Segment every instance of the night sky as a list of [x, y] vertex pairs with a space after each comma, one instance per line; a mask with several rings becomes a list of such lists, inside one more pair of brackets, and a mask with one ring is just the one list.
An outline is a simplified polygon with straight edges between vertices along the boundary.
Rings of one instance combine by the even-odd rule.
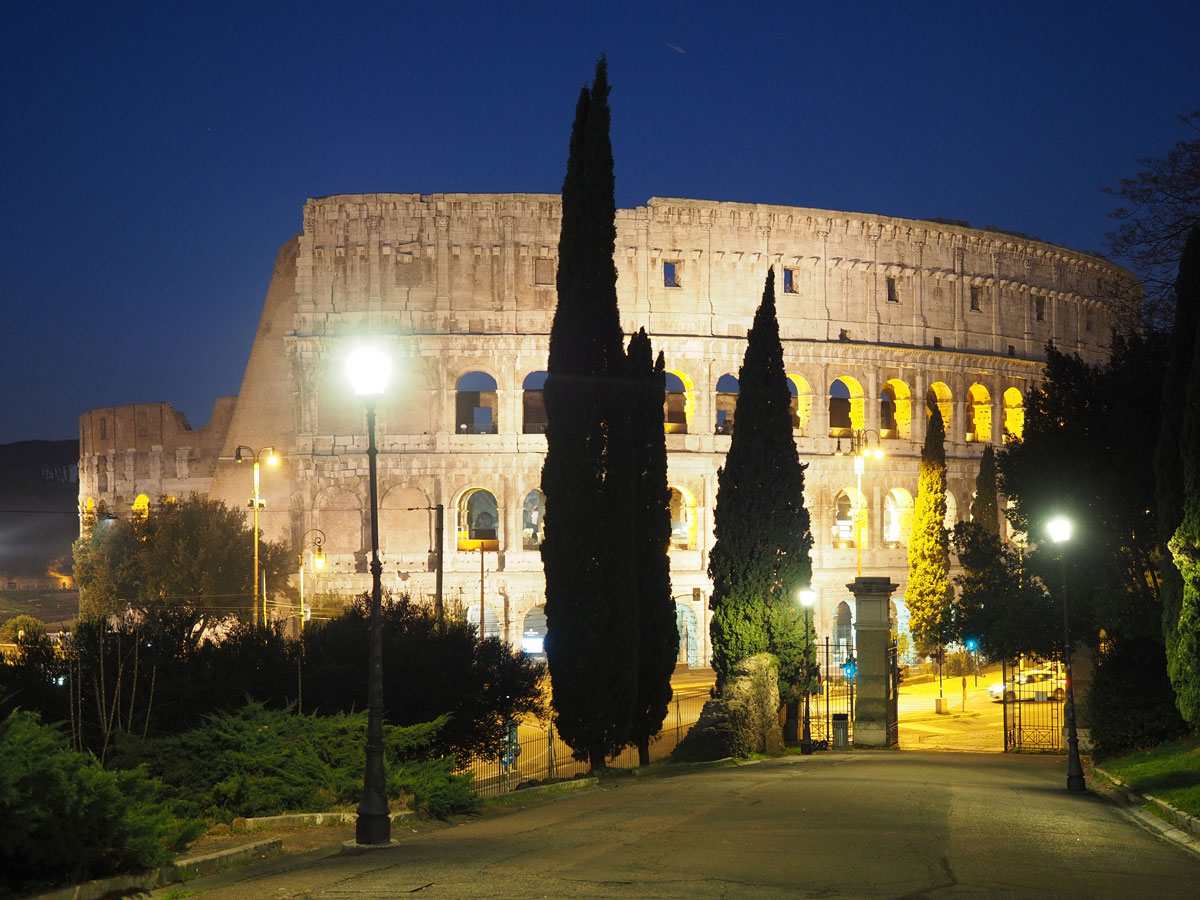
[[106, 405], [168, 400], [198, 428], [208, 421], [215, 396], [237, 393], [277, 252], [300, 228], [305, 198], [348, 192], [558, 192], [576, 98], [602, 52], [609, 60], [618, 207], [637, 206], [654, 196], [771, 203], [922, 218], [943, 217], [1019, 231], [1081, 250], [1102, 250], [1114, 201], [1099, 191], [1138, 171], [1137, 158], [1164, 155], [1175, 142], [1196, 138], [1176, 117], [1200, 106], [1200, 3], [1190, 0], [1005, 3], [574, 3], [372, 2], [106, 3], [6, 0], [0, 5], [3, 202], [0, 441], [75, 438], [79, 413]]

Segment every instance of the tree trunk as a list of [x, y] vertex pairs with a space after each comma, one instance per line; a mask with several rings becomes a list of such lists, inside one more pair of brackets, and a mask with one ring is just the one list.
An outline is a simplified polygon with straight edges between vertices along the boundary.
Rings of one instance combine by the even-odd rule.
[[638, 762], [639, 766], [646, 766], [650, 764], [649, 741], [649, 737], [639, 737], [637, 745], [638, 755]]

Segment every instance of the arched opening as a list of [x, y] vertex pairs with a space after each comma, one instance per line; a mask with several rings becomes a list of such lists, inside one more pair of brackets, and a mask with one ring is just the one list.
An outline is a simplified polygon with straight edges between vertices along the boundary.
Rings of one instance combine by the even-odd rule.
[[911, 393], [906, 383], [899, 379], [891, 379], [886, 382], [881, 392], [881, 439], [911, 439]]
[[849, 487], [842, 490], [836, 495], [834, 503], [834, 521], [832, 539], [834, 549], [852, 549], [858, 546], [858, 541], [862, 541], [864, 548], [866, 543], [865, 539], [867, 532], [867, 511], [861, 502], [861, 496], [855, 488]]
[[843, 600], [837, 605], [834, 623], [834, 658], [833, 663], [836, 671], [840, 671], [840, 666], [851, 654], [854, 647], [852, 614], [848, 603]]
[[991, 441], [992, 427], [992, 410], [990, 393], [984, 385], [974, 382], [967, 390], [967, 415], [965, 440], [969, 442], [976, 442], [987, 443]]
[[[545, 656], [544, 642], [547, 631], [547, 626], [544, 605], [540, 605], [530, 610], [525, 616], [522, 629], [521, 644], [521, 651], [529, 656], [544, 660]], [[487, 622], [485, 617], [485, 632], [487, 627]]]
[[795, 375], [787, 375], [790, 398], [790, 411], [793, 431], [804, 434], [811, 420], [813, 405], [813, 394], [811, 385], [803, 376]]
[[547, 375], [546, 371], [536, 371], [531, 373], [524, 379], [522, 387], [522, 428], [524, 434], [540, 434], [545, 432], [547, 421], [544, 398], [544, 387]]
[[1023, 440], [1024, 414], [1023, 396], [1020, 390], [1014, 387], [1010, 387], [1003, 393], [1003, 439], [1005, 443]]
[[679, 645], [677, 661], [693, 669], [699, 665], [700, 646], [698, 622], [695, 612], [685, 603], [676, 601], [676, 621], [679, 638]]
[[841, 376], [831, 383], [829, 393], [829, 420], [830, 424], [829, 437], [850, 437], [854, 431], [859, 431], [865, 429], [864, 408], [864, 397], [862, 387], [858, 381], [848, 376]]
[[952, 531], [958, 520], [957, 509], [957, 503], [952, 493], [948, 489], [946, 492], [946, 512], [943, 524], [947, 531]]
[[492, 493], [484, 489], [473, 488], [465, 491], [458, 503], [457, 534], [457, 549], [495, 551], [499, 549], [498, 531], [499, 521], [497, 500]]
[[381, 501], [379, 509], [380, 529], [380, 546], [390, 562], [395, 562], [404, 557], [426, 557], [433, 548], [432, 519], [429, 500], [420, 489], [396, 487], [388, 491]]
[[485, 372], [474, 371], [463, 375], [456, 384], [456, 431], [461, 434], [495, 434], [498, 430], [496, 380]]
[[884, 516], [883, 539], [885, 546], [893, 549], [908, 545], [914, 508], [913, 496], [905, 488], [894, 488], [887, 494], [884, 504]]
[[132, 513], [132, 517], [134, 521], [145, 521], [149, 513], [149, 497], [145, 494], [139, 494], [133, 502], [131, 509]]
[[684, 373], [677, 371], [666, 371], [665, 376], [664, 427], [667, 434], [688, 434], [694, 408], [694, 386]]
[[942, 417], [944, 429], [948, 437], [951, 432], [951, 426], [953, 399], [949, 386], [942, 382], [933, 382], [926, 393], [926, 423], [932, 416], [930, 405], [936, 404]]
[[731, 435], [733, 431], [734, 417], [739, 387], [736, 377], [730, 374], [724, 374], [718, 379], [716, 387], [716, 412], [715, 433], [722, 435]]
[[314, 513], [314, 527], [319, 528], [325, 535], [324, 552], [333, 564], [338, 563], [337, 557], [358, 554], [364, 549], [364, 534], [362, 506], [358, 497], [347, 488], [333, 487], [318, 495]]
[[328, 435], [365, 434], [365, 410], [362, 401], [354, 395], [344, 369], [343, 360], [328, 359], [325, 364], [317, 391], [317, 419], [316, 426], [318, 433]]
[[[501, 638], [498, 616], [493, 610], [485, 605], [484, 616], [484, 638]], [[468, 624], [472, 627], [474, 633], [478, 635], [479, 629], [480, 601], [477, 597], [466, 605], [466, 616]]]
[[672, 486], [670, 490], [670, 502], [671, 534], [670, 545], [672, 549], [691, 550], [697, 549], [696, 501], [688, 491]]
[[539, 550], [544, 537], [545, 495], [538, 489], [533, 489], [527, 493], [523, 502], [522, 515], [522, 550]]

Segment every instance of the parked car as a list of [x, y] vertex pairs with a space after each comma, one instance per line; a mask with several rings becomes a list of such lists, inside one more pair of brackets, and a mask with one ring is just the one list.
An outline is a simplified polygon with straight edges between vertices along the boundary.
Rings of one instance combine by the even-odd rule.
[[1046, 670], [1023, 671], [1014, 683], [999, 682], [988, 687], [988, 695], [994, 702], [1006, 701], [1011, 702], [1042, 699], [1047, 700], [1061, 701], [1065, 699], [1066, 680], [1054, 672]]

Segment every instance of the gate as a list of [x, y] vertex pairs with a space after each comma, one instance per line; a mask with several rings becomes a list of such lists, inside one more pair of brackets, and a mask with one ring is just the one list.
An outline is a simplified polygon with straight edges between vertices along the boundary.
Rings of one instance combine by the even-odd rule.
[[1061, 752], [1064, 704], [1066, 683], [1059, 664], [1022, 658], [1014, 663], [1002, 663], [1003, 697], [991, 697], [1004, 703], [1004, 752]]
[[[819, 745], [823, 742], [826, 748], [833, 748], [833, 717], [837, 714], [846, 714], [849, 725], [849, 740], [853, 743], [855, 677], [846, 674], [844, 664], [856, 657], [853, 647], [840, 642], [835, 646], [826, 636], [823, 649], [819, 644], [817, 648], [819, 675], [810, 698], [810, 729], [812, 740]], [[799, 714], [804, 715], [803, 703]]]
[[898, 717], [898, 708], [900, 677], [898, 643], [893, 641], [888, 644], [887, 660], [888, 682], [888, 688], [887, 745], [890, 749], [899, 747]]

